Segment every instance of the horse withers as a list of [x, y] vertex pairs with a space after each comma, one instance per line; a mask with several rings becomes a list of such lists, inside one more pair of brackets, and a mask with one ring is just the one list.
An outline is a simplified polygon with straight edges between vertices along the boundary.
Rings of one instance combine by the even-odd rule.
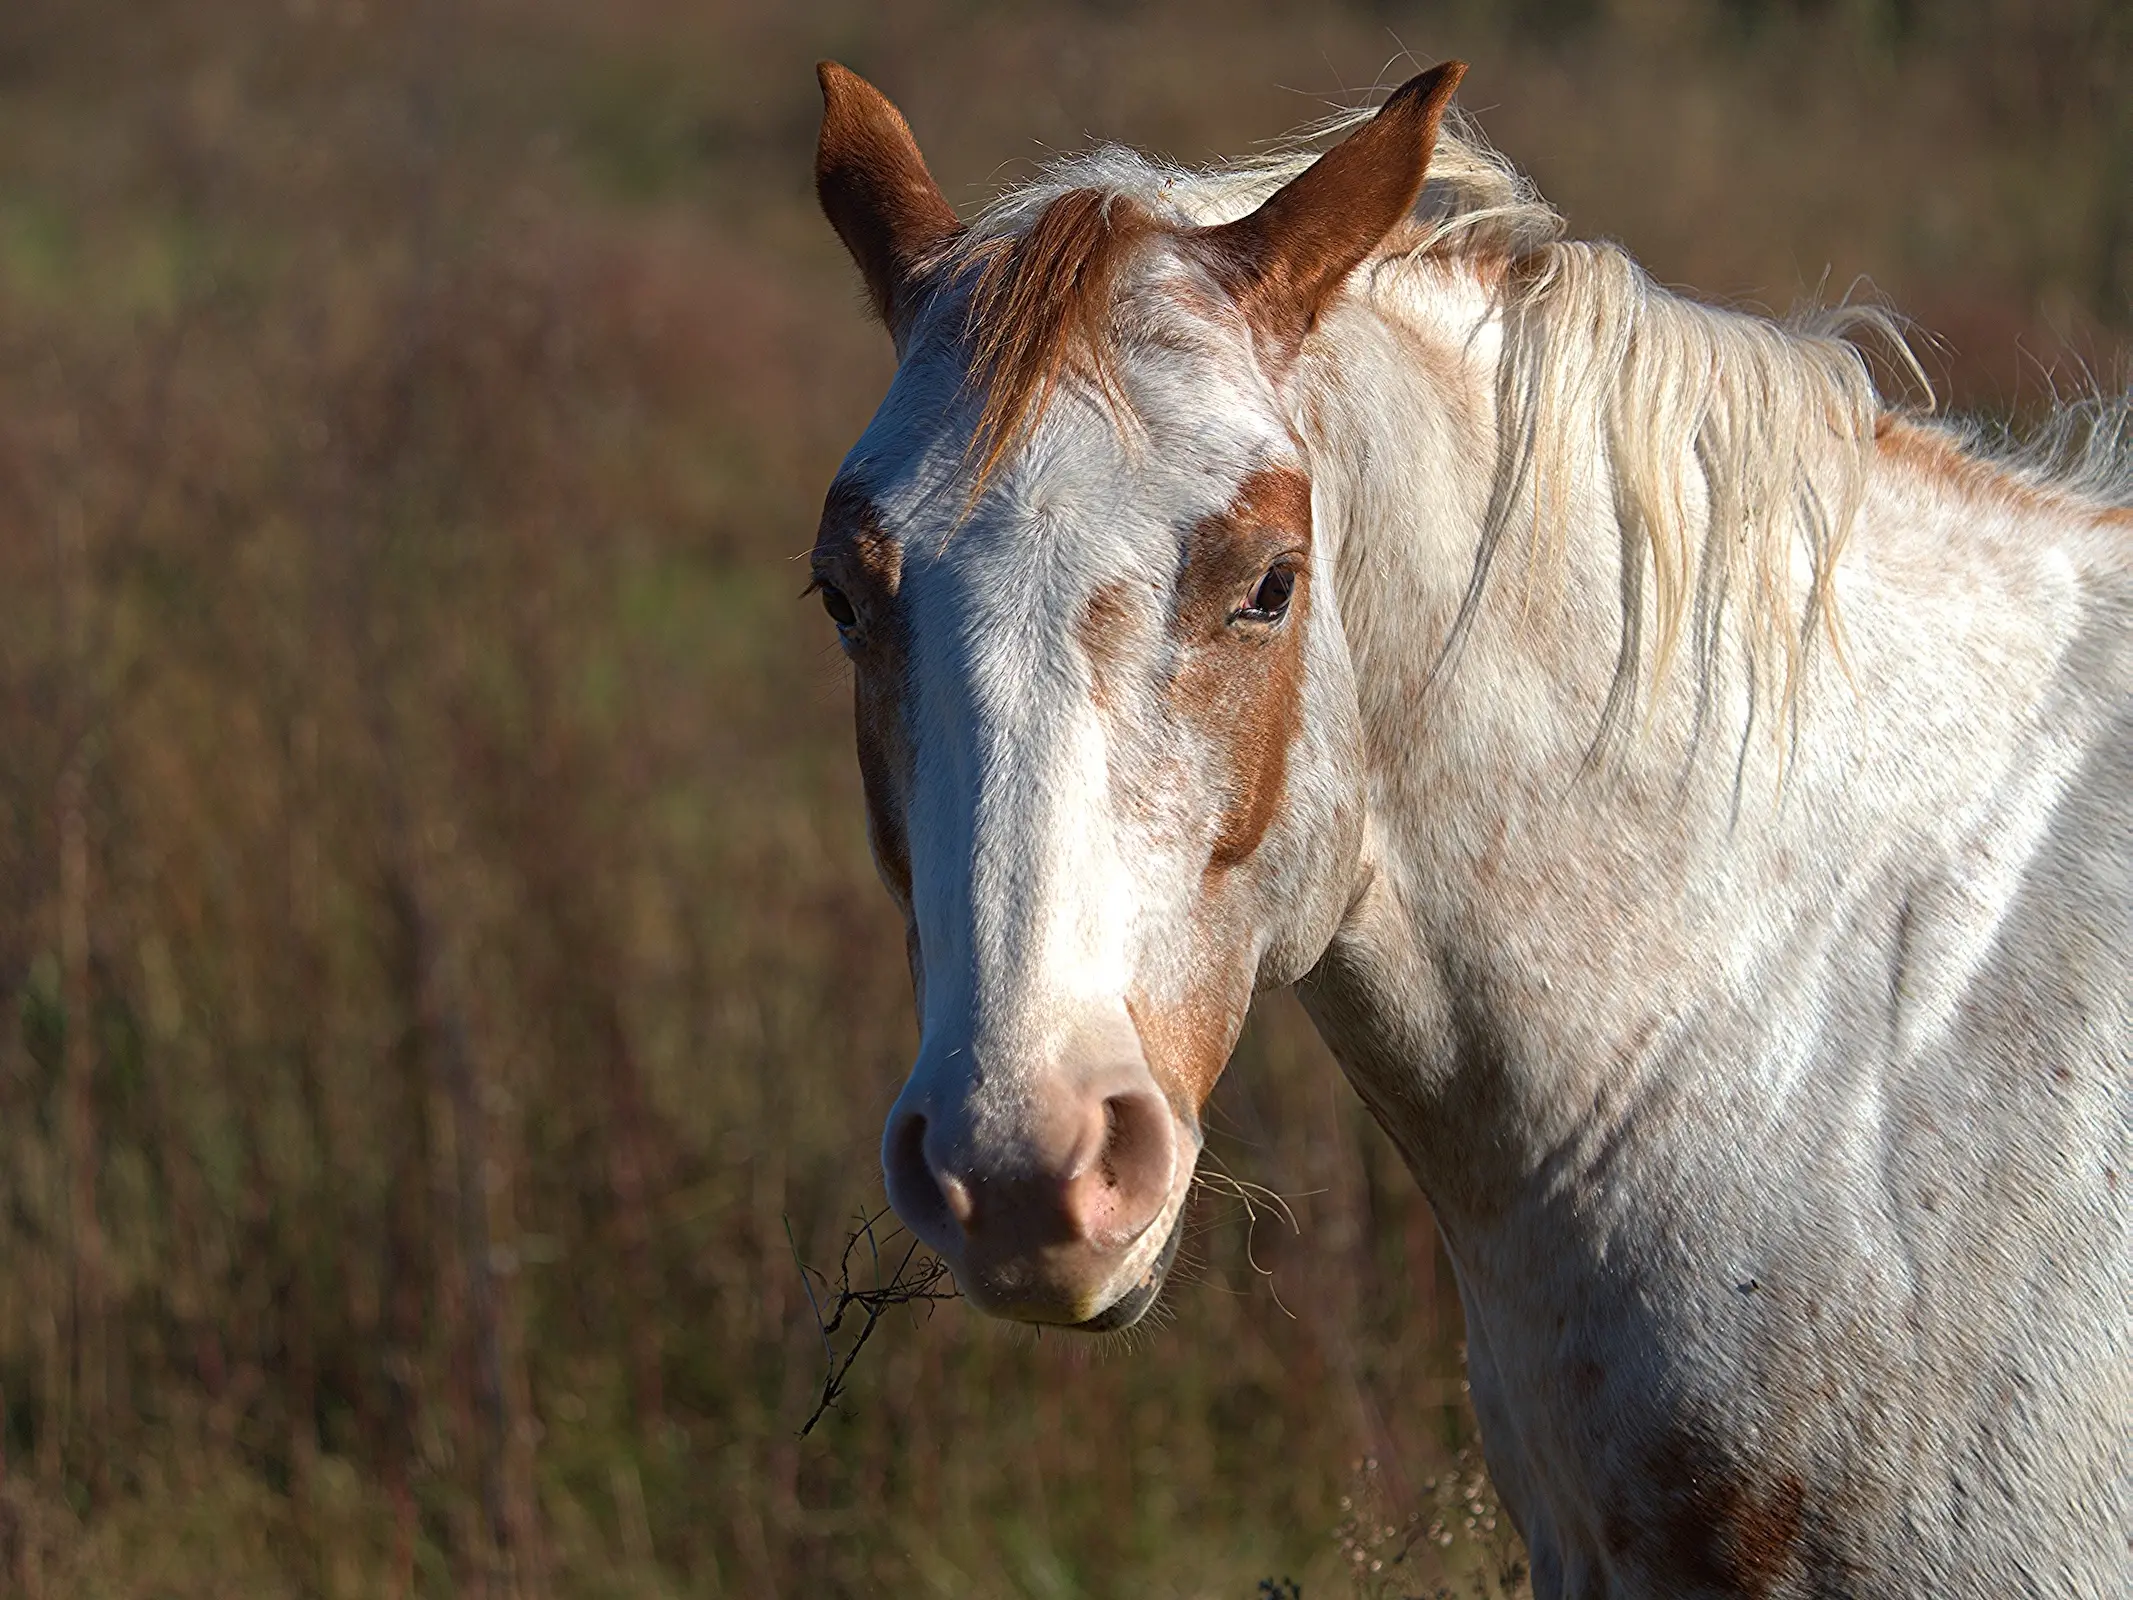
[[817, 189], [899, 350], [894, 384], [830, 488], [812, 569], [854, 671], [859, 754], [874, 855], [905, 920], [922, 1040], [882, 1141], [891, 1202], [988, 1312], [1095, 1331], [1131, 1324], [1162, 1288], [1200, 1146], [1199, 1115], [1259, 988], [1290, 983], [1430, 1198], [1463, 1295], [1471, 1385], [1492, 1476], [1530, 1547], [1537, 1595], [2133, 1593], [2133, 740], [2133, 512], [2125, 414], [2099, 405], [2062, 459], [1995, 457], [1882, 401], [1837, 312], [1781, 324], [1703, 306], [1655, 286], [1617, 247], [1571, 241], [1522, 179], [1446, 117], [1460, 65], [1416, 77], [1324, 154], [1188, 173], [1113, 148], [1061, 162], [963, 223], [937, 189], [901, 116], [861, 78], [826, 63]]

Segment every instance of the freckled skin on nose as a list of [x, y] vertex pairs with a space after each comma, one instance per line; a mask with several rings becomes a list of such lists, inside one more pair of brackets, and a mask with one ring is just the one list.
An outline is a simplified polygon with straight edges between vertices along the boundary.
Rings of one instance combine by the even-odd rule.
[[1123, 646], [1137, 622], [1135, 586], [1121, 579], [1097, 585], [1085, 603], [1077, 625], [1077, 637], [1091, 669], [1093, 702], [1100, 714], [1113, 710], [1118, 702], [1112, 679], [1123, 668]]

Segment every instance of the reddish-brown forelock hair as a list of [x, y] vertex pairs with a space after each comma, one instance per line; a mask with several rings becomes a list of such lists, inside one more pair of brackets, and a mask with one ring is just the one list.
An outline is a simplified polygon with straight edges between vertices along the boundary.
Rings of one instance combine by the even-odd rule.
[[1080, 188], [1051, 201], [1025, 233], [985, 239], [971, 248], [963, 267], [975, 270], [965, 325], [970, 351], [969, 381], [984, 397], [969, 450], [977, 467], [971, 497], [975, 501], [1009, 452], [1045, 410], [1063, 377], [1076, 371], [1123, 405], [1111, 360], [1108, 322], [1121, 269], [1136, 248], [1159, 230], [1154, 217], [1137, 201]]
[[[1109, 321], [1121, 269], [1151, 236], [1167, 230], [1143, 204], [1095, 189], [1074, 189], [1049, 202], [1028, 230], [971, 243], [954, 270], [974, 272], [965, 331], [971, 354], [969, 380], [984, 396], [969, 450], [977, 466], [970, 497], [973, 504], [999, 466], [1049, 404], [1062, 378], [1072, 370], [1096, 384], [1118, 407], [1126, 404], [1112, 365]], [[1452, 61], [1422, 74], [1396, 92], [1374, 118], [1238, 222], [1196, 229], [1176, 229], [1245, 312], [1271, 358], [1291, 357], [1329, 297], [1412, 208], [1426, 177], [1440, 121], [1465, 68]]]

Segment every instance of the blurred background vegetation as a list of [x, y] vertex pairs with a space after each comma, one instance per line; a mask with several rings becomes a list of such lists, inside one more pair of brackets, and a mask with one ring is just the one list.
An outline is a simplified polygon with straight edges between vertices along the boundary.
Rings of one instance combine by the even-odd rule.
[[2087, 366], [2121, 383], [2133, 311], [2133, 29], [2123, 0], [1361, 0], [1347, 4], [765, 0], [10, 0], [0, 11], [0, 998], [0, 1587], [32, 1595], [1251, 1595], [1287, 1576], [1312, 1600], [1492, 1584], [1508, 1536], [1474, 1478], [1455, 1302], [1425, 1207], [1286, 999], [1267, 1003], [1215, 1100], [1213, 1150], [1224, 1170], [1290, 1197], [1298, 1229], [1210, 1195], [1159, 1327], [1108, 1345], [1013, 1332], [952, 1305], [892, 1313], [811, 1435], [824, 1351], [795, 1256], [831, 1270], [857, 1219], [881, 1205], [874, 1141], [913, 1044], [899, 934], [866, 858], [840, 659], [801, 584], [821, 489], [887, 381], [891, 355], [809, 193], [817, 56], [840, 56], [901, 99], [951, 199], [966, 205], [1093, 134], [1200, 160], [1235, 153], [1446, 54], [1474, 62], [1463, 101], [1585, 233], [1621, 237], [1665, 280], [1774, 309], [1864, 276], [1924, 326], [1926, 361], [1957, 406], [2017, 417]]

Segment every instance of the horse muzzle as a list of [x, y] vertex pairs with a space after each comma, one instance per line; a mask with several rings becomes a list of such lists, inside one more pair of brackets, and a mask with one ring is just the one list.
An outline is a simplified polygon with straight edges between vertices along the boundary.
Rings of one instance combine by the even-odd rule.
[[1185, 1194], [1199, 1146], [1197, 1129], [1183, 1125], [1135, 1050], [1016, 1084], [1012, 1092], [979, 1097], [973, 1081], [946, 1083], [922, 1068], [915, 1072], [889, 1119], [882, 1148], [890, 1204], [913, 1233], [948, 1262], [964, 1295], [990, 1314], [1016, 1320], [1104, 1331], [1129, 1325], [1151, 1306], [1176, 1255]]

